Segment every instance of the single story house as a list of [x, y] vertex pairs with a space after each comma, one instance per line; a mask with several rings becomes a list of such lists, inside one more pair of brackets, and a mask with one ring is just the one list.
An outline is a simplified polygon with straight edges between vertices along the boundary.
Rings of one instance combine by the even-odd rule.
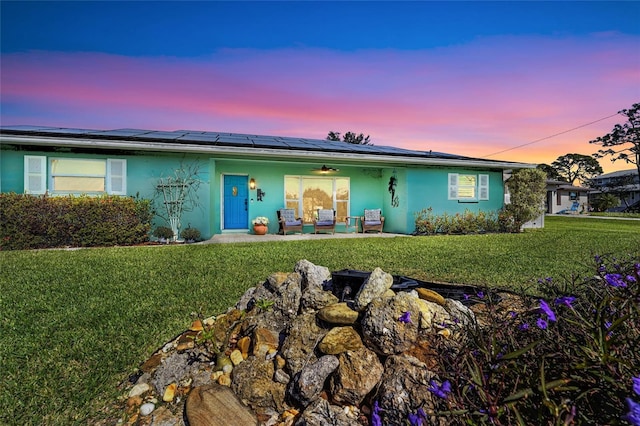
[[[159, 181], [185, 164], [197, 171], [199, 208], [184, 214], [181, 225], [198, 228], [204, 237], [230, 232], [249, 233], [254, 217], [266, 215], [270, 220], [268, 233], [278, 233], [277, 210], [285, 207], [294, 209], [309, 225], [318, 208], [333, 208], [337, 212], [338, 232], [345, 232], [344, 221], [346, 216], [361, 216], [365, 209], [383, 209], [385, 232], [409, 234], [415, 230], [414, 214], [430, 206], [435, 214], [500, 210], [505, 202], [505, 177], [514, 169], [536, 167], [532, 164], [481, 159], [430, 151], [417, 151], [386, 146], [360, 145], [324, 140], [185, 130], [161, 131], [132, 129], [100, 130], [27, 126], [1, 126], [0, 131], [0, 192], [60, 195], [75, 194], [109, 194], [154, 198]], [[313, 230], [311, 224], [304, 232]]]
[[547, 193], [545, 210], [547, 214], [575, 213], [576, 214], [589, 211], [589, 194], [592, 190], [591, 188], [575, 186], [565, 181], [551, 180], [547, 180]]

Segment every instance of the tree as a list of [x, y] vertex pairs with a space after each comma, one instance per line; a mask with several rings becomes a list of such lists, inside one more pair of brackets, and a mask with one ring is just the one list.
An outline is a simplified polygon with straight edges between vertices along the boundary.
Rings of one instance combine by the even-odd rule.
[[[369, 145], [374, 145], [370, 141], [370, 136], [368, 135], [365, 137], [363, 133], [361, 133], [358, 135], [352, 132], [348, 132], [343, 135], [342, 141], [348, 143], [352, 144]], [[340, 137], [341, 133], [332, 131], [330, 131], [326, 139], [332, 141], [341, 141]]]
[[613, 194], [609, 193], [602, 193], [597, 195], [591, 203], [591, 205], [596, 212], [603, 212], [611, 208], [617, 207], [620, 203], [619, 199]]
[[592, 155], [596, 158], [601, 158], [607, 156], [612, 156], [611, 162], [622, 160], [631, 164], [635, 164], [640, 176], [640, 103], [634, 103], [630, 109], [623, 109], [617, 113], [627, 118], [627, 122], [620, 124], [616, 124], [610, 133], [593, 140], [589, 143], [601, 145], [603, 149], [601, 149], [596, 153]]
[[549, 180], [566, 180], [560, 175], [556, 169], [551, 166], [547, 164], [539, 164], [536, 168], [544, 172]]
[[199, 164], [180, 164], [179, 168], [173, 171], [173, 175], [159, 178], [156, 185], [156, 193], [161, 203], [158, 215], [169, 222], [173, 235], [173, 241], [180, 235], [181, 221], [183, 213], [192, 211], [199, 206], [198, 191], [199, 187], [202, 182], [199, 176]]
[[566, 154], [557, 158], [557, 160], [552, 163], [551, 166], [563, 179], [572, 184], [578, 179], [583, 184], [592, 177], [603, 173], [603, 170], [596, 158], [591, 156], [573, 153], [574, 154]]
[[510, 203], [506, 205], [504, 210], [511, 222], [508, 228], [512, 231], [519, 232], [525, 223], [541, 215], [544, 210], [544, 202], [546, 195], [546, 176], [543, 171], [536, 169], [519, 169], [514, 172], [507, 182], [510, 194]]

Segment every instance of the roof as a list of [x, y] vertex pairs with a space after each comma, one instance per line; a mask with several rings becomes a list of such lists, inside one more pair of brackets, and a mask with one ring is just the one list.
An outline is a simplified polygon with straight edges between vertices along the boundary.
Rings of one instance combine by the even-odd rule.
[[593, 177], [592, 180], [603, 179], [612, 178], [616, 178], [631, 175], [636, 175], [638, 174], [638, 170], [634, 168], [635, 169], [631, 169], [616, 171], [600, 175]]
[[481, 159], [439, 152], [410, 150], [390, 146], [372, 145], [360, 145], [330, 140], [201, 131], [187, 130], [163, 131], [131, 129], [99, 130], [34, 126], [0, 126], [0, 142], [27, 145], [40, 145], [76, 147], [90, 147], [108, 149], [212, 153], [247, 156], [252, 155], [288, 157], [306, 157], [316, 159], [338, 159], [373, 162], [445, 165], [467, 165], [507, 169], [518, 168], [532, 168], [536, 165], [521, 163]]
[[547, 187], [555, 187], [555, 189], [560, 190], [572, 191], [581, 192], [589, 192], [593, 189], [587, 187], [575, 186], [565, 181], [555, 180], [546, 180]]

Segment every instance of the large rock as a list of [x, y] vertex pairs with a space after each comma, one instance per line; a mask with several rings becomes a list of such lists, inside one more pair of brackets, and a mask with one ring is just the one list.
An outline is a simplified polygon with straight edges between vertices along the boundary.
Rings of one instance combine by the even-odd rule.
[[338, 358], [332, 355], [326, 355], [321, 357], [314, 363], [306, 365], [294, 379], [291, 383], [289, 391], [289, 397], [294, 401], [306, 407], [311, 402], [317, 398], [324, 387], [324, 384], [328, 376], [338, 367], [339, 363]]
[[332, 324], [345, 325], [351, 325], [357, 322], [359, 314], [358, 312], [350, 308], [346, 302], [336, 303], [325, 306], [318, 311], [318, 317], [324, 321]]
[[291, 376], [293, 376], [300, 372], [305, 365], [316, 361], [317, 357], [314, 349], [328, 331], [318, 326], [315, 313], [309, 312], [300, 315], [291, 321], [286, 337], [280, 349], [280, 353], [286, 361], [286, 368]]
[[333, 401], [342, 405], [359, 405], [365, 397], [376, 385], [380, 379], [384, 371], [383, 366], [376, 353], [366, 348], [363, 348], [357, 351], [349, 351], [341, 353], [338, 357], [339, 362], [339, 366], [330, 379], [329, 386]]
[[[377, 353], [383, 355], [397, 354], [409, 350], [414, 346], [418, 336], [418, 320], [420, 310], [417, 297], [407, 293], [401, 293], [390, 299], [375, 299], [369, 304], [361, 323], [363, 340], [366, 345]], [[410, 322], [404, 322], [399, 319], [408, 313]]]
[[255, 357], [250, 357], [233, 369], [231, 388], [236, 395], [245, 403], [251, 407], [258, 415], [268, 412], [281, 412], [287, 407], [284, 401], [285, 397], [286, 386], [273, 380], [275, 370], [274, 363], [270, 360], [259, 359]]
[[[378, 386], [376, 396], [380, 409], [381, 420], [383, 425], [406, 425], [409, 413], [415, 413], [418, 408], [422, 408], [426, 412], [432, 412], [435, 408], [434, 398], [438, 398], [428, 390], [430, 386], [430, 380], [437, 380], [437, 376], [433, 372], [429, 371], [426, 365], [412, 356], [403, 354], [388, 357], [384, 366], [384, 372]], [[429, 418], [430, 424], [446, 426], [448, 422], [444, 419]]]
[[315, 265], [307, 260], [300, 260], [295, 266], [294, 270], [302, 276], [302, 289], [306, 290], [310, 288], [313, 289], [325, 290], [325, 288], [331, 279], [331, 273], [327, 267]]
[[357, 311], [362, 311], [375, 299], [381, 297], [390, 289], [393, 284], [393, 276], [385, 272], [379, 268], [375, 268], [359, 290], [354, 299], [354, 306]]
[[316, 288], [309, 288], [302, 294], [301, 305], [301, 312], [316, 311], [325, 307], [325, 306], [334, 304], [338, 302], [338, 299], [331, 291], [323, 290]]
[[189, 426], [246, 426], [257, 425], [258, 421], [254, 414], [245, 405], [240, 402], [235, 394], [229, 387], [218, 385], [199, 386], [192, 390], [188, 397], [186, 404], [186, 416], [189, 422]]
[[325, 400], [321, 398], [318, 398], [311, 403], [304, 411], [294, 426], [325, 426], [329, 425], [336, 426], [352, 426], [360, 424], [355, 416], [352, 417], [348, 416], [342, 408], [337, 406], [331, 405]]
[[318, 345], [318, 348], [322, 353], [336, 355], [349, 350], [356, 351], [364, 347], [360, 336], [354, 328], [350, 326], [344, 327], [336, 327], [331, 329], [324, 337]]

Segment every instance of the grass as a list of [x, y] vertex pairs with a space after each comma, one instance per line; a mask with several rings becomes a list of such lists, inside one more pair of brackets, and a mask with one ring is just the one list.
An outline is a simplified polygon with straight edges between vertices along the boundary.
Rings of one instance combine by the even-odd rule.
[[640, 222], [606, 219], [547, 217], [545, 228], [519, 234], [319, 240], [271, 243], [135, 247], [91, 249], [0, 252], [0, 370], [3, 376], [0, 391], [0, 425], [53, 425], [86, 424], [105, 415], [98, 411], [118, 397], [117, 386], [159, 347], [189, 326], [192, 312], [200, 311], [205, 315], [218, 314], [234, 304], [244, 291], [276, 271], [291, 271], [298, 260], [305, 259], [333, 270], [348, 268], [370, 270], [378, 266], [389, 272], [427, 280], [461, 283], [525, 290], [539, 278], [550, 276], [559, 279], [592, 272], [591, 258], [596, 254], [640, 254]]

